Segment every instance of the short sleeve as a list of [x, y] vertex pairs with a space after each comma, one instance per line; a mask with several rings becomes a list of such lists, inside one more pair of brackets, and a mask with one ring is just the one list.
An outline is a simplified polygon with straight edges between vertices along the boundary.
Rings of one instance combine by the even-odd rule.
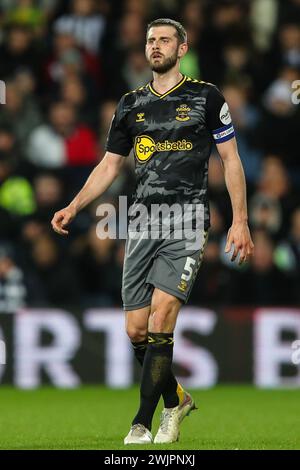
[[108, 134], [107, 141], [105, 147], [107, 151], [118, 154], [124, 156], [128, 156], [132, 147], [132, 140], [129, 134], [125, 121], [124, 116], [125, 116], [124, 109], [124, 96], [120, 101], [111, 122], [110, 128]]
[[217, 144], [224, 142], [229, 140], [235, 136], [234, 130], [228, 105], [225, 100], [224, 97], [217, 87], [212, 86], [208, 94], [207, 99], [207, 113], [206, 118], [207, 126], [212, 135], [215, 142]]

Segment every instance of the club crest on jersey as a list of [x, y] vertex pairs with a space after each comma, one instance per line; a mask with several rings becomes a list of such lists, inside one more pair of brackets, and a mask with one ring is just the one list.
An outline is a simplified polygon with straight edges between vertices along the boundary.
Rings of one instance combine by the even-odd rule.
[[136, 118], [136, 122], [144, 122], [145, 120], [145, 113], [137, 113]]
[[187, 121], [191, 119], [189, 115], [188, 114], [191, 110], [192, 109], [185, 104], [181, 104], [178, 108], [176, 108], [177, 113], [176, 120], [183, 122], [183, 121]]

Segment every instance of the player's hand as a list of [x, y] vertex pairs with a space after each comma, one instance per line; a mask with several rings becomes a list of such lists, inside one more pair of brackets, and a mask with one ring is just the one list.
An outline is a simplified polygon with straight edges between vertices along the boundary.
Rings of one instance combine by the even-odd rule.
[[231, 252], [232, 243], [234, 246], [234, 250], [230, 261], [235, 261], [239, 253], [239, 265], [247, 261], [253, 253], [254, 249], [254, 245], [252, 241], [249, 229], [247, 222], [243, 221], [243, 222], [234, 222], [228, 232], [226, 245], [225, 248], [225, 253]]
[[76, 215], [76, 213], [75, 209], [69, 206], [67, 206], [67, 207], [55, 213], [51, 222], [52, 227], [54, 231], [61, 235], [68, 235], [69, 231], [64, 228], [73, 220]]

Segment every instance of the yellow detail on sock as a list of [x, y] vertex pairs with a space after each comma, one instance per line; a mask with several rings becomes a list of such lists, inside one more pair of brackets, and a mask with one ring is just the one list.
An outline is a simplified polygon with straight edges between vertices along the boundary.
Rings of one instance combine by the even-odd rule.
[[163, 345], [165, 344], [170, 345], [174, 344], [174, 340], [173, 337], [165, 338], [160, 338], [152, 337], [150, 334], [148, 337], [148, 343], [151, 344], [156, 343], [154, 344]]
[[185, 394], [184, 390], [180, 384], [178, 382], [177, 387], [177, 388], [176, 392], [178, 396], [179, 400], [179, 405], [181, 405], [183, 403], [184, 399], [184, 392]]

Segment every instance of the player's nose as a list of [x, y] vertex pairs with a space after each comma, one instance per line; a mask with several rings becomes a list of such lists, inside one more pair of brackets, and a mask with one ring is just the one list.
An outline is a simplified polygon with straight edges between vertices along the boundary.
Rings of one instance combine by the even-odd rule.
[[160, 53], [160, 48], [157, 46], [158, 47], [154, 47], [151, 52], [151, 54], [158, 53]]

